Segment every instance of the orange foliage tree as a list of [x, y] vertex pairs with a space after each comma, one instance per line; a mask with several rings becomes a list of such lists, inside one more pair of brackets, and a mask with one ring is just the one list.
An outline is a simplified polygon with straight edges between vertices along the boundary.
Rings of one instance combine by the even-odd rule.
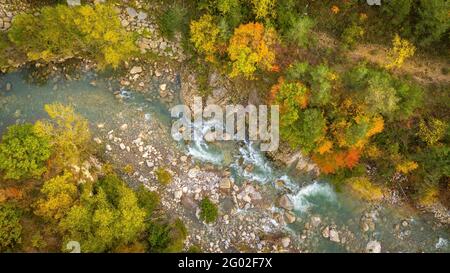
[[254, 72], [258, 69], [267, 70], [269, 71], [273, 69], [275, 60], [274, 46], [277, 40], [275, 31], [272, 29], [265, 29], [264, 25], [257, 23], [250, 23], [241, 25], [234, 30], [234, 33], [230, 40], [228, 51], [229, 58], [232, 62], [232, 70], [230, 74], [231, 77], [235, 77], [239, 75], [243, 75], [247, 78], [252, 79]]

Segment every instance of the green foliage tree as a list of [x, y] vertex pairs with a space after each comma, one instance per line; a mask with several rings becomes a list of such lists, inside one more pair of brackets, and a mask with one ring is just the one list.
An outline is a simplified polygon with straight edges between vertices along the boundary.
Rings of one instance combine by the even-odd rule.
[[394, 88], [390, 82], [390, 78], [386, 77], [385, 75], [376, 73], [373, 77], [368, 80], [368, 87], [363, 95], [364, 97], [364, 101], [368, 108], [368, 111], [374, 114], [376, 113], [380, 113], [387, 116], [391, 116], [398, 108], [399, 99]]
[[138, 199], [138, 203], [141, 208], [145, 209], [147, 216], [152, 216], [152, 215], [159, 205], [160, 201], [159, 195], [155, 192], [150, 191], [146, 189], [142, 184], [138, 189], [136, 193], [136, 195]]
[[418, 86], [396, 78], [385, 71], [375, 70], [364, 65], [360, 65], [346, 72], [345, 79], [345, 86], [354, 92], [356, 99], [366, 107], [367, 112], [374, 114], [382, 114], [390, 120], [403, 120], [409, 118], [417, 108], [421, 106], [423, 101], [423, 90]]
[[301, 81], [305, 83], [310, 87], [311, 91], [311, 96], [310, 101], [312, 106], [323, 106], [329, 103], [332, 97], [333, 80], [335, 80], [336, 76], [328, 66], [324, 64], [322, 64], [315, 66], [311, 66], [305, 62], [297, 62], [289, 67], [286, 73], [288, 79]]
[[48, 62], [52, 62], [79, 56], [94, 59], [101, 69], [110, 66], [115, 68], [130, 57], [137, 49], [134, 43], [134, 37], [123, 28], [112, 5], [98, 4], [93, 6], [87, 5], [75, 7], [69, 7], [64, 5], [46, 6], [41, 9], [39, 15], [29, 14], [20, 14], [16, 16], [12, 26], [8, 33], [10, 41], [19, 49], [26, 54], [30, 61], [38, 60]]
[[430, 182], [435, 185], [439, 182], [442, 177], [450, 177], [450, 147], [443, 145], [439, 146], [435, 146], [425, 150], [417, 155], [417, 157], [421, 163], [420, 165], [425, 174], [425, 178]]
[[411, 32], [411, 27], [409, 22], [408, 22], [410, 14], [412, 11], [415, 0], [398, 0], [396, 1], [387, 1], [381, 5], [381, 10], [385, 16], [390, 19], [389, 23], [396, 27], [402, 27], [402, 33], [406, 34]]
[[184, 224], [181, 220], [177, 218], [174, 222], [160, 221], [154, 221], [149, 224], [148, 233], [148, 240], [150, 247], [150, 251], [153, 252], [174, 253], [182, 251], [184, 246], [184, 242], [187, 236], [187, 230]]
[[39, 136], [33, 128], [32, 124], [24, 124], [22, 125], [13, 125], [9, 127], [7, 131], [3, 136], [0, 145], [0, 168], [4, 173], [4, 178], [9, 179], [16, 179], [16, 180], [41, 176], [46, 171], [45, 162], [50, 158], [51, 150], [48, 138]]
[[204, 197], [200, 203], [200, 219], [206, 222], [206, 223], [210, 223], [215, 222], [218, 216], [218, 209], [216, 205], [207, 197]]
[[172, 39], [177, 31], [182, 31], [183, 26], [184, 26], [187, 13], [186, 9], [182, 6], [176, 3], [167, 9], [159, 18], [158, 24], [161, 32], [166, 38]]
[[289, 142], [292, 147], [296, 148], [300, 148], [303, 152], [308, 153], [314, 150], [317, 146], [318, 142], [324, 138], [326, 131], [326, 121], [321, 110], [314, 108], [310, 108], [305, 110], [299, 114], [298, 118], [289, 120], [284, 120], [282, 116], [280, 123], [280, 133], [281, 137], [285, 139]]
[[13, 206], [9, 204], [0, 204], [0, 253], [12, 247], [16, 244], [21, 242], [22, 228], [20, 221], [21, 213], [18, 209]]
[[311, 31], [315, 24], [313, 20], [309, 17], [308, 16], [305, 16], [301, 17], [295, 18], [291, 26], [287, 32], [286, 35], [287, 39], [295, 44], [299, 47], [304, 48], [308, 46], [311, 42]]
[[67, 240], [75, 240], [80, 242], [82, 252], [103, 252], [135, 241], [145, 229], [145, 224], [144, 222], [146, 214], [145, 210], [139, 207], [137, 198], [134, 192], [129, 188], [116, 176], [111, 175], [104, 178], [94, 185], [86, 184], [80, 199], [79, 203], [72, 207], [65, 218], [60, 223], [60, 229], [64, 233]]
[[442, 39], [444, 34], [447, 33], [450, 27], [450, 21], [448, 17], [448, 12], [450, 9], [450, 2], [446, 0], [420, 0], [418, 4], [418, 16], [419, 18], [415, 27], [415, 34], [417, 42], [422, 46], [426, 46], [438, 41]]

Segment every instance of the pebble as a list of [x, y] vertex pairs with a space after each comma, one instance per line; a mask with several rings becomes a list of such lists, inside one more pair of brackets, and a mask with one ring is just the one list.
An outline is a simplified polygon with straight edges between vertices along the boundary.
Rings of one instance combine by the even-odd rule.
[[286, 248], [290, 245], [291, 239], [288, 237], [284, 237], [281, 239], [281, 243], [284, 248]]
[[142, 67], [138, 66], [134, 66], [130, 71], [130, 74], [134, 75], [137, 74], [142, 73], [143, 70]]
[[175, 191], [174, 195], [175, 199], [180, 199], [182, 197], [183, 193], [181, 190], [176, 190], [178, 191]]
[[138, 14], [134, 8], [128, 7], [126, 9], [127, 14], [132, 18], [136, 17]]

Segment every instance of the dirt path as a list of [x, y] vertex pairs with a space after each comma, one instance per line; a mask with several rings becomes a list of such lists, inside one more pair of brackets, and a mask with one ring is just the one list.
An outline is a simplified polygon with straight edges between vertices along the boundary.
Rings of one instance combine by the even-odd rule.
[[[441, 72], [443, 68], [450, 69], [450, 60], [439, 59], [433, 56], [427, 56], [419, 54], [405, 61], [402, 67], [393, 70], [394, 73], [400, 75], [410, 75], [415, 80], [422, 84], [428, 85], [431, 84], [441, 84], [446, 85], [450, 84], [450, 72], [446, 75]], [[382, 45], [361, 43], [356, 46], [356, 47], [346, 52], [347, 59], [354, 63], [365, 61], [378, 65], [383, 66], [389, 63], [388, 54], [388, 48]], [[339, 46], [339, 41], [324, 32], [317, 33], [319, 43], [319, 47], [336, 48]]]

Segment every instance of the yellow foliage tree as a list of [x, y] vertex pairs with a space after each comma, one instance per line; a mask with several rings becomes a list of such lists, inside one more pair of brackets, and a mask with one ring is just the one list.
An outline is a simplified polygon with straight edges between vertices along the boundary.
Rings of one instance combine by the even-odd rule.
[[439, 142], [445, 135], [448, 125], [446, 122], [435, 118], [433, 118], [428, 122], [423, 121], [425, 120], [421, 120], [419, 124], [419, 129], [418, 136], [425, 142], [429, 145], [431, 146]]
[[77, 198], [78, 194], [77, 188], [75, 184], [71, 181], [72, 177], [71, 173], [66, 173], [60, 176], [57, 176], [45, 182], [40, 192], [45, 196], [37, 201], [35, 213], [48, 219], [57, 220], [62, 219], [66, 214], [72, 206]]
[[255, 15], [256, 19], [266, 19], [272, 17], [273, 19], [276, 15], [275, 12], [276, 0], [251, 0], [251, 2], [253, 6], [253, 11]]
[[383, 116], [377, 116], [372, 119], [372, 126], [369, 130], [366, 135], [366, 137], [370, 137], [374, 135], [382, 132], [384, 128], [384, 121], [382, 117]]
[[253, 78], [253, 75], [257, 68], [268, 70], [272, 69], [275, 61], [275, 54], [273, 48], [276, 41], [276, 35], [273, 29], [266, 30], [262, 24], [258, 23], [249, 23], [240, 26], [234, 30], [234, 33], [230, 40], [228, 51], [229, 56], [232, 62], [232, 70], [230, 74], [231, 77], [235, 77], [241, 74], [248, 78]]
[[74, 7], [69, 7], [65, 5], [46, 6], [41, 9], [38, 15], [21, 13], [16, 17], [8, 34], [9, 40], [19, 49], [26, 54], [29, 60], [38, 60], [48, 62], [59, 61], [74, 57], [84, 57], [94, 59], [97, 63], [98, 67], [102, 69], [110, 66], [115, 68], [132, 56], [137, 50], [135, 43], [134, 35], [128, 32], [121, 24], [117, 13], [113, 5], [107, 4], [98, 4], [94, 5], [85, 5]]
[[318, 148], [317, 151], [321, 155], [329, 151], [330, 151], [333, 146], [333, 142], [329, 140], [325, 140], [320, 143]]
[[412, 57], [414, 54], [416, 49], [414, 45], [409, 41], [405, 39], [403, 39], [397, 34], [396, 34], [393, 39], [392, 44], [393, 42], [393, 48], [390, 50], [389, 55], [390, 63], [386, 65], [386, 68], [390, 69], [395, 68], [400, 68], [403, 64], [406, 59]]
[[383, 197], [383, 192], [382, 188], [378, 186], [373, 184], [367, 177], [355, 177], [347, 180], [347, 182], [349, 186], [351, 191], [359, 197], [364, 200], [373, 202], [378, 201], [380, 201]]
[[427, 206], [431, 206], [439, 201], [439, 189], [436, 187], [431, 187], [427, 189], [419, 196], [419, 200], [418, 200], [421, 205], [427, 207]]
[[406, 174], [407, 174], [414, 170], [418, 168], [418, 164], [416, 162], [412, 161], [407, 161], [400, 163], [396, 165], [396, 170], [401, 173]]
[[91, 136], [87, 120], [74, 112], [74, 110], [71, 106], [67, 106], [57, 103], [53, 104], [45, 105], [45, 110], [52, 120], [40, 120], [35, 123], [35, 129], [38, 134], [49, 138], [54, 152], [50, 161], [51, 167], [55, 168], [58, 171], [74, 165], [80, 165], [83, 155], [87, 155], [88, 153]]
[[204, 14], [199, 20], [190, 22], [190, 26], [191, 40], [197, 50], [201, 53], [206, 55], [206, 59], [210, 61], [214, 61], [214, 55], [217, 51], [216, 45], [218, 36], [220, 31], [218, 27], [215, 25], [213, 17], [208, 14]]

